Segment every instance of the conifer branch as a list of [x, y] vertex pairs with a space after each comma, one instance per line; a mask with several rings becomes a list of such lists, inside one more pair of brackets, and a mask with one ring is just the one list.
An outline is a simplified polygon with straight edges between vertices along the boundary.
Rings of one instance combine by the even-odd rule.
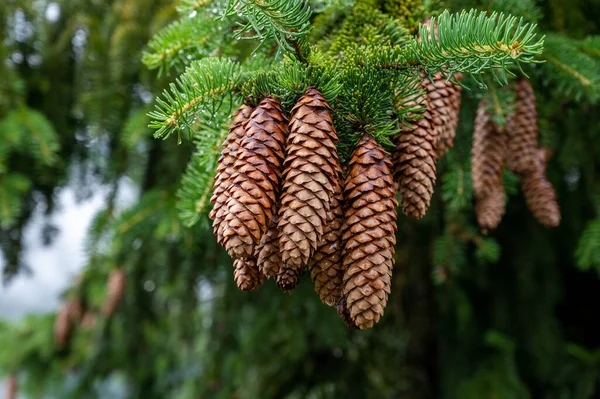
[[301, 42], [309, 32], [309, 23], [312, 13], [311, 6], [304, 0], [231, 0], [226, 9], [224, 16], [238, 16], [247, 22], [240, 24], [240, 29], [233, 35], [237, 39], [259, 40], [261, 44], [269, 40], [274, 40], [280, 48], [291, 52], [295, 51], [293, 42]]
[[206, 59], [199, 61], [193, 62], [183, 75], [177, 79], [175, 84], [170, 84], [170, 91], [164, 90], [162, 98], [157, 98], [156, 109], [148, 114], [152, 119], [149, 125], [150, 128], [156, 129], [155, 138], [167, 138], [174, 132], [188, 129], [197, 121], [203, 120], [209, 123], [221, 111], [223, 106], [229, 106], [229, 113], [238, 88], [241, 82], [241, 70], [239, 64], [223, 59]]

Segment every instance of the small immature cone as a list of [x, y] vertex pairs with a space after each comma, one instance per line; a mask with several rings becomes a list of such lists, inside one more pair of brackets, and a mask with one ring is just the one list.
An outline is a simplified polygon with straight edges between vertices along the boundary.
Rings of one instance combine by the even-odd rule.
[[57, 313], [54, 324], [54, 342], [58, 348], [63, 348], [67, 343], [69, 339], [73, 326], [69, 306], [66, 305], [68, 304], [64, 304]]
[[543, 225], [547, 227], [555, 227], [559, 225], [561, 217], [560, 210], [556, 197], [556, 194], [552, 185], [547, 178], [544, 165], [544, 150], [538, 148], [537, 157], [535, 164], [536, 168], [534, 172], [521, 176], [522, 191], [529, 209], [536, 219]]
[[346, 201], [342, 240], [345, 244], [342, 253], [345, 270], [344, 279], [344, 293], [351, 318], [360, 329], [371, 328], [383, 314], [390, 291], [394, 252], [396, 224], [396, 203], [391, 170], [391, 163], [382, 147], [369, 135], [365, 135], [360, 141], [352, 154], [344, 188], [344, 196]]
[[[434, 189], [436, 178], [436, 168], [438, 131], [435, 127], [433, 114], [429, 106], [423, 113], [423, 118], [411, 121], [411, 128], [403, 125], [401, 131], [394, 139], [396, 147], [392, 153], [392, 158], [394, 165], [394, 177], [401, 195], [401, 199], [404, 214], [418, 220], [424, 216], [430, 204]], [[414, 101], [420, 104], [427, 104], [426, 94], [424, 90]]]
[[6, 377], [5, 382], [5, 399], [16, 399], [16, 397], [18, 389], [18, 385], [16, 376], [12, 375], [10, 375]]
[[107, 283], [107, 296], [102, 307], [102, 313], [108, 318], [112, 316], [115, 312], [122, 300], [123, 299], [126, 287], [126, 274], [123, 268], [117, 268], [110, 273]]
[[537, 108], [535, 94], [530, 82], [527, 78], [521, 77], [517, 79], [515, 86], [516, 98], [515, 110], [514, 114], [507, 118], [507, 124], [506, 128], [508, 149], [507, 158], [507, 165], [510, 170], [518, 174], [525, 174], [535, 170], [538, 132], [539, 134]]
[[287, 135], [287, 119], [278, 100], [267, 96], [253, 111], [245, 126], [246, 135], [242, 141], [234, 166], [234, 173], [230, 178], [231, 184], [228, 189], [227, 212], [225, 216], [223, 234], [223, 244], [229, 255], [235, 258], [245, 258], [253, 255], [274, 213], [279, 190], [285, 140]]
[[477, 222], [484, 231], [494, 230], [499, 224], [505, 212], [506, 202], [506, 196], [503, 184], [503, 171], [507, 146], [506, 141], [506, 135], [503, 130], [498, 128], [487, 109], [486, 101], [480, 101], [474, 125], [471, 166], [473, 186], [475, 191]]
[[242, 291], [256, 291], [264, 283], [265, 277], [257, 267], [255, 258], [248, 258], [246, 259], [236, 259], [234, 262], [234, 277], [237, 287]]
[[282, 263], [281, 256], [279, 249], [279, 231], [277, 227], [278, 221], [278, 217], [276, 213], [271, 220], [267, 232], [263, 235], [259, 244], [256, 249], [257, 264], [260, 271], [265, 277], [273, 277], [277, 274]]
[[275, 276], [276, 286], [284, 291], [290, 291], [294, 289], [299, 283], [301, 278], [305, 271], [305, 268], [294, 268], [283, 265], [279, 269], [277, 275]]
[[311, 260], [309, 267], [315, 290], [323, 303], [329, 306], [335, 306], [339, 303], [342, 296], [343, 280], [344, 270], [341, 256], [342, 238], [343, 211], [342, 204], [343, 203], [342, 194], [341, 182], [337, 181], [336, 187], [327, 216], [327, 221], [324, 227], [324, 232], [318, 247]]
[[335, 185], [341, 170], [335, 144], [338, 140], [331, 115], [331, 108], [316, 88], [309, 88], [292, 110], [289, 127], [290, 133], [287, 141], [281, 202], [279, 213], [280, 248], [283, 264], [295, 268], [305, 267], [316, 249], [323, 233]]
[[226, 214], [226, 203], [228, 198], [227, 191], [231, 183], [231, 177], [234, 172], [234, 164], [237, 158], [242, 140], [245, 135], [244, 123], [248, 120], [253, 109], [246, 105], [242, 105], [234, 115], [233, 121], [228, 134], [223, 144], [223, 149], [219, 158], [217, 167], [213, 193], [211, 200], [214, 206], [209, 216], [213, 221], [213, 231], [219, 242], [223, 244], [223, 230], [222, 223]]

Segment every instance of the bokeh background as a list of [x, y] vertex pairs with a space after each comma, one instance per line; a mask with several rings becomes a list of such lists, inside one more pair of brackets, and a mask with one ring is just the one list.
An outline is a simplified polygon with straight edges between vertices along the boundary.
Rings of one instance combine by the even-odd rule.
[[[471, 136], [478, 89], [465, 93], [456, 146], [440, 165], [438, 189], [431, 210], [423, 221], [399, 220], [397, 259], [390, 302], [381, 323], [369, 331], [348, 331], [334, 310], [320, 304], [307, 275], [293, 293], [281, 293], [270, 280], [258, 293], [238, 293], [232, 278], [231, 261], [216, 243], [203, 216], [191, 227], [181, 221], [176, 195], [194, 144], [153, 139], [147, 115], [156, 98], [191, 59], [206, 56], [198, 32], [190, 31], [190, 42], [180, 43], [170, 69], [148, 43], [157, 32], [182, 16], [192, 18], [211, 1], [159, 0], [1, 0], [0, 9], [0, 265], [4, 284], [0, 288], [0, 375], [17, 380], [19, 398], [448, 398], [495, 398], [600, 399], [600, 279], [600, 118], [597, 106], [600, 95], [600, 4], [597, 0], [541, 1], [447, 0], [436, 8], [476, 8], [512, 12], [538, 24], [547, 37], [546, 63], [528, 69], [538, 97], [542, 144], [552, 152], [548, 176], [557, 190], [563, 218], [560, 228], [546, 230], [527, 211], [514, 175], [506, 174], [509, 208], [498, 231], [486, 237], [476, 228], [469, 168]], [[57, 343], [55, 328], [61, 310], [75, 303], [82, 305], [84, 323], [70, 329], [66, 343]], [[103, 310], [109, 295], [106, 281], [117, 270], [126, 274], [126, 289], [116, 311], [107, 316]], [[353, 1], [310, 1], [321, 12], [349, 9]], [[245, 56], [243, 46], [227, 50]]]

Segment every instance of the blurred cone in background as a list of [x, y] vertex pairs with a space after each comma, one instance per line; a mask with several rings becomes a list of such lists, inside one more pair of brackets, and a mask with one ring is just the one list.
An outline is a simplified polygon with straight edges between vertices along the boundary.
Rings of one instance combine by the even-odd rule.
[[121, 302], [125, 292], [126, 284], [126, 276], [125, 272], [121, 267], [112, 271], [108, 277], [107, 288], [107, 293], [108, 295], [102, 307], [102, 312], [108, 319], [112, 316]]

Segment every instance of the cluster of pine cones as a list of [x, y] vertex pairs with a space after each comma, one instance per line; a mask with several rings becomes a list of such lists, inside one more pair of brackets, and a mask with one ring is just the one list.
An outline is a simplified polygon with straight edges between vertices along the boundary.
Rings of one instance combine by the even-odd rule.
[[505, 164], [509, 170], [517, 174], [520, 180], [522, 191], [529, 209], [536, 219], [545, 227], [556, 227], [560, 222], [560, 211], [554, 190], [546, 175], [546, 163], [548, 155], [537, 143], [539, 133], [536, 100], [534, 91], [528, 79], [521, 77], [516, 80], [515, 89], [516, 100], [514, 113], [507, 118], [505, 126], [501, 129], [493, 120], [485, 99], [480, 102], [475, 120], [472, 150], [472, 175], [476, 198], [476, 212], [479, 225], [485, 231], [494, 230], [499, 224], [505, 212], [506, 206], [506, 195], [503, 183], [503, 171]]
[[234, 260], [234, 277], [239, 289], [249, 291], [258, 289], [267, 277], [274, 277], [278, 287], [287, 291], [295, 288], [305, 270], [309, 270], [317, 293], [324, 304], [336, 307], [347, 325], [363, 329], [372, 327], [383, 314], [390, 291], [394, 254], [397, 203], [395, 196], [397, 189], [401, 194], [405, 213], [417, 219], [423, 216], [428, 208], [435, 183], [436, 158], [452, 145], [460, 101], [460, 88], [447, 82], [439, 74], [434, 81], [424, 80], [422, 90], [428, 109], [426, 116], [409, 128], [405, 126], [396, 139], [398, 144], [392, 156], [396, 161], [394, 165], [388, 155], [372, 136], [365, 134], [357, 144], [345, 168], [341, 166], [336, 147], [338, 139], [333, 123], [330, 107], [316, 88], [309, 88], [293, 108], [289, 120], [277, 99], [266, 96], [256, 108], [243, 105], [235, 114], [218, 163], [212, 199], [214, 206], [211, 212], [214, 233], [220, 243]]
[[[64, 348], [68, 343], [76, 327], [80, 326], [85, 329], [91, 329], [95, 327], [98, 317], [97, 313], [92, 309], [87, 309], [81, 296], [77, 295], [64, 302], [57, 314], [54, 325], [54, 337], [55, 345], [60, 349]], [[106, 297], [101, 309], [101, 314], [108, 319], [114, 314], [122, 300], [125, 293], [126, 283], [126, 275], [124, 269], [117, 268], [109, 274], [106, 285]]]

